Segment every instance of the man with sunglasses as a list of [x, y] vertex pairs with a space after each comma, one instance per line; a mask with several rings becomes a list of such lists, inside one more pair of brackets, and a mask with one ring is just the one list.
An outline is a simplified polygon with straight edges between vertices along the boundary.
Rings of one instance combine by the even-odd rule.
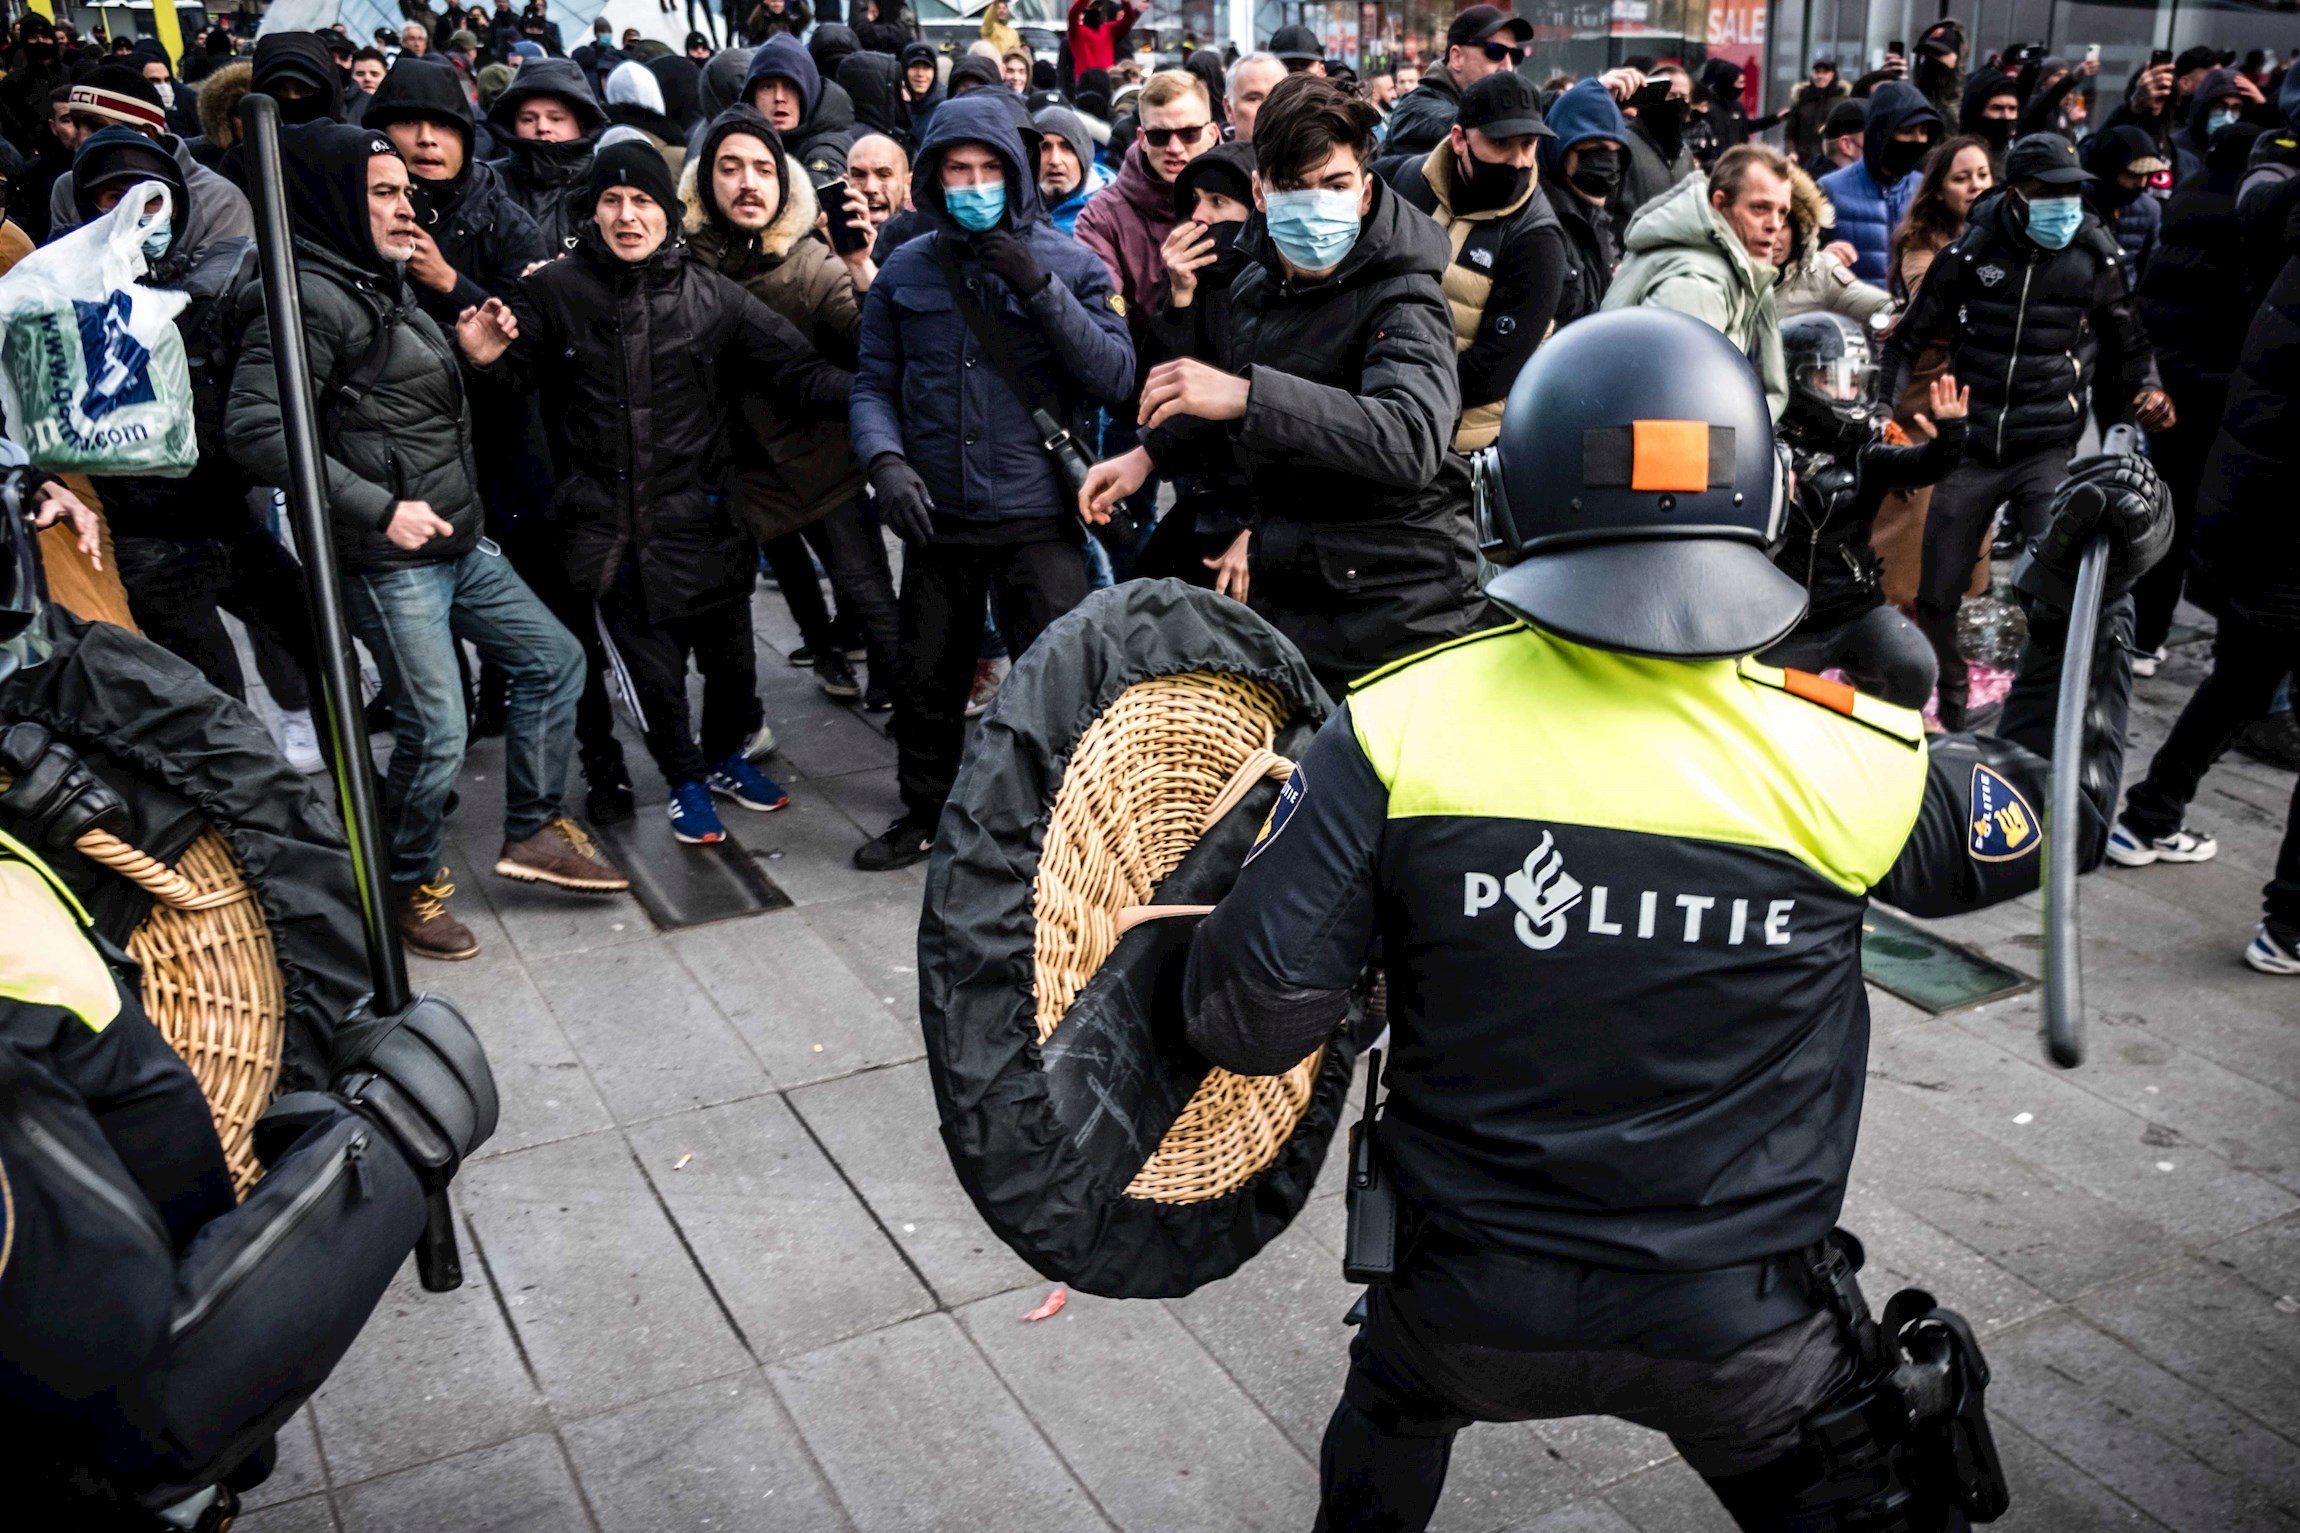
[[1531, 24], [1490, 5], [1479, 4], [1459, 12], [1448, 29], [1446, 57], [1441, 65], [1426, 70], [1417, 88], [1401, 99], [1391, 117], [1384, 144], [1385, 154], [1426, 154], [1448, 139], [1466, 88], [1490, 74], [1513, 68], [1525, 58], [1532, 34]]

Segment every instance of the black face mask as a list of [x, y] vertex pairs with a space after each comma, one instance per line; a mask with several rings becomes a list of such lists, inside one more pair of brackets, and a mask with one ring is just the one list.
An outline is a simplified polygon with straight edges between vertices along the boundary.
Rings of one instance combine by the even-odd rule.
[[278, 98], [279, 118], [283, 124], [293, 125], [324, 121], [329, 115], [330, 103], [325, 92], [316, 92], [294, 99]]
[[1683, 99], [1673, 97], [1658, 105], [1641, 109], [1638, 121], [1642, 124], [1665, 160], [1675, 160], [1682, 150], [1687, 104]]
[[1989, 146], [1993, 156], [2001, 156], [2009, 145], [2016, 123], [2014, 119], [1982, 118], [1977, 127], [1978, 134]]
[[2130, 187], [2113, 178], [2104, 178], [2092, 184], [2090, 192], [2099, 207], [2111, 211], [2120, 210], [2134, 203], [2145, 191], [2146, 187]]
[[1600, 201], [1608, 200], [1619, 187], [1623, 172], [1620, 151], [1609, 148], [1585, 148], [1579, 151], [1574, 168], [1568, 180], [1576, 190], [1593, 199]]
[[1246, 226], [1246, 220], [1235, 220], [1205, 225], [1206, 236], [1210, 241], [1218, 263], [1234, 254], [1237, 241]]
[[1880, 165], [1889, 180], [1897, 182], [1915, 169], [1931, 148], [1930, 142], [1889, 139], [1882, 147], [1879, 154]]
[[1531, 167], [1484, 160], [1471, 151], [1466, 157], [1466, 169], [1460, 156], [1456, 160], [1452, 202], [1457, 213], [1475, 213], [1509, 206], [1525, 194], [1531, 178]]

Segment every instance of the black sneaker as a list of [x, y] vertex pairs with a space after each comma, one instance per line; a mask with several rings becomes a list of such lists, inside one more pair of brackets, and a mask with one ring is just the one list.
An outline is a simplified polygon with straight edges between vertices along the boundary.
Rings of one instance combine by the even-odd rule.
[[2249, 725], [2234, 741], [2235, 749], [2253, 760], [2285, 770], [2300, 770], [2300, 709], [2270, 715]]
[[635, 800], [632, 787], [627, 783], [610, 783], [589, 787], [586, 798], [587, 819], [594, 825], [620, 824], [632, 820], [635, 810]]
[[796, 668], [812, 668], [816, 663], [815, 653], [809, 647], [802, 645], [788, 652], [786, 659], [789, 665]]
[[817, 683], [827, 695], [840, 700], [851, 700], [861, 696], [862, 688], [856, 677], [852, 666], [842, 654], [833, 651], [817, 658], [815, 667]]
[[905, 819], [898, 819], [881, 835], [865, 843], [853, 855], [852, 862], [857, 869], [868, 871], [887, 871], [910, 866], [926, 858], [933, 848], [934, 836], [931, 828], [922, 828]]
[[894, 705], [890, 689], [873, 675], [864, 692], [862, 705], [865, 712], [876, 714], [890, 712]]

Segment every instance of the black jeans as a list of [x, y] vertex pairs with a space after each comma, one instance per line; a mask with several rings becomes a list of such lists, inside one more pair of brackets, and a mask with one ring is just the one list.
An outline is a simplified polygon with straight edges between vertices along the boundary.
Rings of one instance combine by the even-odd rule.
[[1795, 631], [1757, 656], [1765, 664], [1817, 672], [1841, 667], [1859, 689], [1905, 707], [1922, 709], [1932, 690], [1937, 676], [1937, 662], [1923, 633], [1896, 609], [1883, 605], [1861, 616], [1811, 632]]
[[2224, 412], [2227, 390], [2225, 384], [2168, 380], [2167, 389], [2175, 404], [2177, 424], [2171, 429], [2148, 437], [2151, 459], [2170, 494], [2175, 526], [2174, 541], [2163, 559], [2140, 579], [2134, 589], [2137, 611], [2135, 646], [2145, 654], [2165, 645], [2187, 573], [2195, 500]]
[[1938, 661], [1942, 723], [1953, 730], [1963, 726], [1969, 689], [1969, 669], [1956, 640], [1957, 616], [1997, 506], [2009, 500], [2011, 520], [2024, 541], [2038, 535], [2045, 526], [2051, 495], [2065, 475], [2070, 456], [2066, 446], [2035, 450], [1995, 466], [1969, 457], [1933, 490], [1923, 536], [1922, 562], [1916, 605], [1916, 622], [1932, 645]]
[[[883, 538], [877, 522], [861, 500], [836, 509], [800, 530], [768, 541], [761, 547], [806, 645], [818, 655], [847, 648], [858, 632], [865, 648], [872, 678], [886, 684], [894, 674], [899, 630], [898, 606]], [[839, 607], [835, 620], [823, 600], [809, 552], [810, 548], [828, 574]]]
[[545, 518], [528, 517], [508, 522], [501, 531], [489, 529], [524, 582], [580, 644], [584, 658], [583, 688], [577, 706], [575, 729], [579, 757], [586, 780], [596, 787], [624, 781], [626, 776], [622, 744], [616, 737], [612, 710], [605, 684], [605, 658], [592, 594], [579, 588], [568, 576], [564, 546], [554, 524]]
[[[2152, 838], [2177, 829], [2203, 778], [2243, 729], [2264, 715], [2280, 682], [2300, 665], [2300, 634], [2258, 628], [2230, 615], [2222, 615], [2217, 629], [2212, 670], [2186, 705], [2141, 782], [2128, 791], [2123, 819], [2135, 831]], [[2296, 783], [2274, 875], [2263, 891], [2266, 918], [2288, 935], [2300, 929], [2300, 781]]]
[[1015, 659], [1052, 622], [1087, 595], [1086, 565], [1078, 544], [1057, 534], [999, 546], [939, 541], [906, 549], [900, 601], [900, 629], [892, 733], [898, 748], [898, 784], [909, 823], [927, 828], [936, 824], [957, 772], [965, 740], [965, 708], [981, 644], [985, 598], [995, 602], [999, 624], [1016, 646]]
[[[725, 601], [686, 616], [656, 621], [648, 617], [636, 567], [626, 562], [598, 608], [642, 713], [645, 741], [668, 785], [704, 781], [711, 768], [741, 750], [763, 713], [757, 695], [753, 628], [748, 598]], [[704, 683], [700, 748], [692, 728], [686, 681], [690, 656]]]
[[133, 615], [146, 636], [199, 669], [212, 685], [245, 702], [245, 680], [237, 652], [219, 614], [228, 611], [249, 629], [261, 679], [282, 711], [296, 712], [309, 708], [308, 679], [316, 664], [302, 567], [266, 530], [252, 524], [229, 538], [182, 541], [128, 536], [115, 538], [115, 555]]

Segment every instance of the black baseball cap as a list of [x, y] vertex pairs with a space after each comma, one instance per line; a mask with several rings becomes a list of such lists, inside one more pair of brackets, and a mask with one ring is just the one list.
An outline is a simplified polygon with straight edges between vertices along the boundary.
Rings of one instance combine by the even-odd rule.
[[2023, 136], [2011, 146], [2005, 161], [2004, 180], [2009, 183], [2031, 180], [2050, 186], [2075, 186], [2096, 179], [2082, 168], [2074, 144], [2058, 133], [2042, 132]]
[[1864, 132], [1867, 112], [1867, 100], [1860, 97], [1844, 97], [1833, 104], [1823, 126], [1822, 138], [1836, 138], [1844, 135]]
[[1835, 59], [1829, 55], [1819, 55], [1812, 58], [1810, 69], [1826, 69], [1834, 72], [1838, 69]]
[[1470, 7], [1458, 13], [1448, 28], [1447, 41], [1449, 46], [1463, 46], [1484, 42], [1506, 32], [1520, 46], [1531, 42], [1533, 33], [1530, 23], [1510, 15], [1491, 5], [1481, 4]]
[[1294, 24], [1279, 28], [1271, 37], [1266, 51], [1282, 61], [1293, 62], [1317, 61], [1324, 59], [1324, 49], [1318, 35], [1306, 25]]
[[1456, 123], [1466, 130], [1476, 128], [1495, 140], [1532, 135], [1545, 138], [1556, 136], [1542, 116], [1536, 87], [1513, 70], [1502, 69], [1480, 79], [1464, 90]]

